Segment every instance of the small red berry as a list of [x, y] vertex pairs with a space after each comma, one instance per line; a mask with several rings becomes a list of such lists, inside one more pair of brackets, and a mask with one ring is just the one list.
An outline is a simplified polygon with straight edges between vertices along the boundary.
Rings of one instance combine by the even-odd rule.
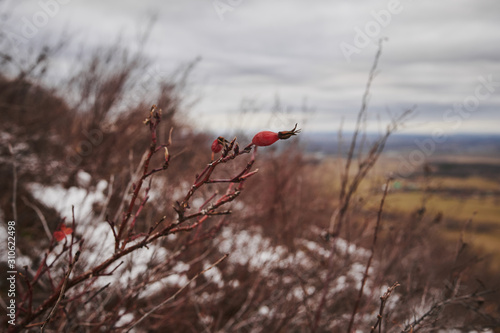
[[267, 146], [271, 145], [280, 139], [283, 140], [287, 139], [296, 134], [300, 132], [300, 129], [297, 130], [297, 123], [291, 131], [281, 131], [277, 133], [269, 131], [262, 131], [256, 134], [252, 139], [252, 143], [257, 146]]
[[224, 137], [220, 136], [218, 138], [214, 140], [211, 146], [211, 149], [213, 153], [217, 153], [221, 151], [224, 146], [224, 144], [226, 141]]
[[219, 153], [224, 147], [228, 142], [224, 137], [220, 136], [218, 138], [214, 140], [211, 146], [212, 153], [212, 157], [211, 158], [213, 162], [214, 158], [215, 153]]
[[261, 131], [254, 136], [252, 140], [252, 143], [257, 146], [267, 146], [271, 145], [276, 142], [279, 138], [277, 133], [269, 131]]

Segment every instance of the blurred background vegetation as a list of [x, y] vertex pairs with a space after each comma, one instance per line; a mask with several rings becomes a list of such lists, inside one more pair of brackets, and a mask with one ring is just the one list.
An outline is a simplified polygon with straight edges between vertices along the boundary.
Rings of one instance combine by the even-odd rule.
[[[393, 177], [387, 195], [372, 266], [354, 328], [367, 332], [377, 319], [380, 297], [396, 280], [400, 283], [384, 316], [384, 331], [409, 330], [412, 323], [422, 331], [498, 329], [500, 314], [498, 293], [478, 293], [500, 287], [500, 142], [486, 138], [487, 148], [467, 150], [482, 138], [452, 138], [403, 177], [399, 171], [401, 158], [414, 149], [413, 138], [395, 135], [388, 140], [386, 150], [353, 195], [341, 233], [331, 240], [331, 225], [339, 199], [350, 132], [338, 139], [339, 124], [331, 124], [330, 138], [305, 131], [296, 138], [259, 150], [257, 161], [258, 174], [247, 182], [244, 192], [232, 206], [232, 215], [220, 219], [222, 228], [211, 237], [186, 248], [192, 236], [185, 233], [159, 241], [159, 246], [176, 255], [158, 273], [155, 258], [147, 258], [148, 267], [126, 287], [137, 292], [126, 296], [120, 283], [91, 298], [62, 304], [65, 310], [54, 319], [53, 330], [70, 332], [125, 331], [129, 322], [179, 289], [183, 281], [161, 283], [160, 292], [140, 296], [146, 287], [174, 274], [192, 277], [225, 252], [231, 255], [211, 276], [201, 276], [195, 285], [182, 293], [177, 300], [143, 322], [137, 331], [214, 332], [273, 332], [345, 331], [357, 297], [372, 240], [377, 214], [388, 176]], [[196, 175], [210, 162], [210, 144], [217, 135], [236, 136], [243, 148], [251, 139], [251, 134], [236, 126], [232, 133], [209, 133], [196, 129], [190, 115], [189, 75], [196, 70], [197, 58], [170, 74], [154, 77], [147, 89], [141, 89], [142, 78], [153, 66], [142, 54], [117, 45], [96, 49], [79, 58], [70, 75], [51, 85], [52, 65], [65, 49], [66, 41], [35, 50], [23, 63], [7, 50], [2, 50], [0, 66], [0, 213], [1, 223], [16, 219], [20, 262], [28, 265], [28, 274], [35, 272], [51, 241], [43, 222], [54, 232], [66, 215], [49, 202], [64, 201], [73, 189], [83, 189], [90, 196], [101, 190], [103, 199], [92, 200], [90, 211], [76, 220], [76, 235], [84, 238], [85, 228], [121, 214], [121, 203], [150, 140], [143, 122], [152, 103], [163, 110], [159, 141], [166, 142], [172, 127], [171, 164], [167, 172], [154, 176], [151, 198], [137, 224], [138, 231], [146, 231], [161, 216], [174, 221], [176, 216], [172, 206], [189, 188]], [[381, 136], [368, 134], [359, 139], [366, 145], [357, 152], [347, 175], [357, 174], [362, 157]], [[39, 304], [53, 291], [46, 283], [35, 287], [35, 302]], [[273, 128], [277, 131], [291, 129], [295, 122], [306, 123], [310, 112], [306, 107], [284, 128]], [[237, 161], [218, 171], [220, 176], [232, 174], [247, 162]], [[220, 188], [209, 184], [197, 196], [199, 204]], [[251, 119], [260, 109], [243, 108], [234, 119]], [[49, 189], [56, 187], [61, 197], [48, 198]], [[6, 279], [1, 279], [2, 301], [5, 297]], [[278, 99], [273, 117], [282, 115]], [[328, 290], [326, 303], [320, 306], [324, 288]], [[83, 254], [90, 257], [94, 250], [89, 246]], [[161, 153], [152, 163], [162, 164]], [[54, 279], [61, 279], [60, 272], [54, 272]], [[19, 292], [26, 292], [20, 280]], [[76, 201], [75, 211], [83, 210]], [[132, 269], [132, 260], [124, 269]], [[103, 180], [107, 186], [98, 189]], [[187, 266], [179, 270], [179, 262]]]

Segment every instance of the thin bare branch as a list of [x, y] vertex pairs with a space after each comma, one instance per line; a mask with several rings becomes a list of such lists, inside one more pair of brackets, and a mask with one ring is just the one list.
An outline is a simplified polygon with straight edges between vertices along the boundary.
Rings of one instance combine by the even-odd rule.
[[401, 285], [397, 282], [395, 282], [390, 288], [389, 286], [387, 290], [380, 298], [381, 302], [378, 315], [377, 316], [377, 320], [375, 324], [371, 328], [370, 333], [374, 333], [378, 326], [379, 330], [379, 333], [381, 332], [382, 322], [383, 316], [383, 312], [388, 299], [391, 295], [395, 288], [396, 288]]
[[154, 312], [168, 303], [172, 301], [187, 287], [195, 280], [201, 275], [208, 271], [214, 267], [227, 258], [230, 254], [226, 254], [223, 256], [207, 268], [203, 270], [198, 273], [192, 278], [174, 294], [159, 304], [154, 307], [146, 313], [140, 318], [128, 327], [126, 332], [130, 332], [130, 330], [136, 326], [149, 316]]
[[385, 200], [388, 192], [389, 186], [391, 179], [388, 179], [385, 184], [384, 192], [381, 200], [379, 208], [377, 214], [377, 218], [370, 251], [371, 253], [365, 268], [361, 285], [353, 310], [349, 324], [347, 330], [348, 333], [352, 331], [353, 326], [355, 317], [357, 313], [361, 300], [366, 282], [368, 278], [369, 274], [369, 270], [374, 256], [377, 239], [380, 226], [382, 213]]
[[80, 255], [80, 251], [77, 251], [73, 261], [70, 264], [67, 272], [65, 276], [64, 277], [62, 285], [60, 289], [59, 296], [56, 302], [41, 326], [41, 332], [43, 333], [45, 330], [45, 328], [48, 323], [55, 312], [58, 306], [64, 295], [70, 275], [74, 267], [74, 266], [78, 260]]

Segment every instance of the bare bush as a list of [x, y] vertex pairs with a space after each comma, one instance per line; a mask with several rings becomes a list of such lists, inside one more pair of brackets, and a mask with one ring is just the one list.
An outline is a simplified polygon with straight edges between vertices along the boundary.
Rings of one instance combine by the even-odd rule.
[[[194, 62], [168, 80], [159, 80], [154, 99], [159, 103], [147, 112], [142, 98], [128, 98], [139, 70], [147, 67], [140, 56], [114, 50], [95, 52], [68, 83], [66, 92], [47, 89], [33, 78], [47, 59], [43, 57], [21, 75], [0, 78], [1, 131], [2, 219], [14, 217], [19, 222], [17, 323], [9, 331], [81, 332], [138, 332], [161, 331], [190, 332], [319, 332], [344, 331], [425, 332], [443, 329], [476, 330], [498, 327], [498, 303], [491, 289], [496, 280], [461, 237], [456, 244], [442, 241], [437, 230], [440, 217], [426, 213], [425, 204], [410, 215], [392, 215], [383, 211], [390, 180], [370, 180], [370, 173], [383, 151], [387, 139], [403, 123], [411, 109], [396, 117], [376, 141], [368, 144], [362, 128], [367, 116], [369, 94], [381, 52], [380, 48], [370, 73], [355, 130], [341, 170], [318, 164], [300, 149], [299, 140], [289, 143], [285, 149], [259, 148], [258, 154], [253, 143], [241, 147], [235, 139], [222, 141], [221, 149], [210, 162], [210, 141], [215, 139], [186, 125], [181, 91]], [[54, 202], [47, 202], [52, 193], [61, 203], [65, 196], [78, 196], [78, 203], [69, 214]], [[374, 181], [376, 189], [385, 183], [384, 191], [360, 192], [360, 183]], [[375, 209], [366, 208], [367, 198], [378, 203]]]

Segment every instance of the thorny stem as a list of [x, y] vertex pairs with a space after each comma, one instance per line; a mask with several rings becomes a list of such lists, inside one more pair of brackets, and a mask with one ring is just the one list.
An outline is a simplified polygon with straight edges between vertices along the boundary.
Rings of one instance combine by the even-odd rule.
[[[230, 211], [216, 211], [216, 209], [233, 200], [241, 193], [244, 181], [258, 171], [249, 172], [255, 160], [255, 150], [250, 161], [247, 165], [237, 176], [233, 177], [228, 192], [208, 208], [202, 210], [197, 214], [184, 216], [187, 205], [195, 190], [208, 181], [213, 171], [218, 164], [225, 163], [245, 153], [250, 153], [253, 147], [253, 143], [248, 145], [241, 151], [235, 139], [226, 146], [219, 159], [209, 164], [200, 176], [197, 176], [196, 187], [187, 194], [184, 201], [185, 207], [178, 210], [179, 216], [178, 220], [170, 224], [159, 231], [154, 232], [167, 217], [163, 216], [149, 231], [141, 241], [127, 247], [127, 243], [132, 239], [130, 234], [131, 226], [127, 226], [144, 180], [156, 172], [167, 169], [169, 160], [167, 158], [164, 167], [148, 171], [151, 158], [160, 148], [170, 145], [171, 141], [170, 136], [167, 144], [156, 147], [156, 129], [161, 117], [161, 111], [153, 106], [145, 123], [150, 126], [152, 140], [149, 150], [143, 159], [143, 172], [135, 188], [127, 210], [125, 212], [117, 235], [114, 220], [106, 219], [112, 230], [115, 238], [115, 251], [113, 255], [98, 265], [71, 279], [69, 277], [74, 265], [79, 258], [80, 250], [76, 255], [71, 264], [62, 284], [57, 288], [53, 292], [48, 298], [33, 311], [30, 311], [28, 315], [11, 330], [16, 332], [23, 328], [44, 325], [49, 321], [66, 291], [88, 279], [96, 279], [100, 276], [111, 274], [116, 268], [110, 273], [105, 273], [106, 269], [121, 258], [138, 249], [144, 247], [158, 239], [172, 233], [190, 230], [199, 225], [210, 215], [227, 215]], [[48, 267], [46, 263], [46, 255], [32, 283], [45, 272], [49, 275], [49, 279], [51, 282], [50, 269], [53, 264], [65, 251], [64, 249]], [[52, 308], [46, 320], [40, 323], [30, 324], [36, 318], [52, 306]], [[200, 218], [193, 226], [179, 227], [182, 222], [196, 217]], [[144, 206], [147, 200], [147, 192], [134, 219], [134, 223], [137, 216]], [[202, 274], [225, 259], [226, 255], [207, 269], [197, 275]], [[223, 225], [221, 223], [206, 235], [210, 236]], [[124, 236], [124, 232], [128, 227], [130, 230], [120, 246], [120, 241]], [[233, 183], [240, 183], [236, 190], [230, 190]], [[76, 243], [72, 235], [69, 249]], [[73, 214], [73, 229], [75, 228], [74, 213]], [[176, 297], [177, 293], [167, 301]]]
[[[236, 137], [229, 144], [224, 147], [220, 158], [208, 164], [202, 172], [196, 178], [194, 183], [182, 201], [177, 203], [177, 207], [174, 208], [178, 214], [177, 225], [188, 219], [200, 215], [199, 213], [185, 216], [185, 212], [189, 207], [189, 202], [192, 197], [199, 188], [208, 183], [219, 183], [223, 182], [240, 183], [240, 187], [244, 181], [255, 174], [258, 170], [251, 172], [249, 172], [255, 161], [255, 150], [251, 158], [244, 170], [231, 179], [223, 179], [211, 180], [210, 177], [217, 166], [222, 163], [225, 163], [245, 153], [249, 153], [253, 145], [250, 144], [242, 150], [240, 150], [236, 142]], [[223, 201], [223, 203], [233, 200], [240, 193], [234, 192], [230, 200]], [[212, 207], [208, 209], [209, 212], [221, 205], [212, 205]], [[227, 197], [226, 193], [219, 201], [223, 198]], [[228, 154], [231, 152], [232, 150], [232, 154]]]
[[[150, 115], [144, 122], [145, 124], [149, 124], [151, 135], [151, 142], [148, 154], [145, 160], [143, 170], [143, 174], [139, 180], [135, 188], [131, 199], [127, 211], [124, 213], [115, 244], [115, 253], [119, 248], [123, 250], [127, 243], [127, 239], [124, 239], [121, 246], [119, 244], [124, 232], [128, 225], [128, 222], [132, 214], [132, 211], [142, 186], [144, 180], [154, 173], [168, 168], [168, 159], [162, 168], [155, 169], [148, 173], [149, 164], [153, 155], [158, 151], [160, 147], [157, 148], [157, 136], [156, 131], [161, 119], [161, 109], [158, 109], [154, 104], [150, 111]], [[170, 138], [168, 142], [166, 146], [170, 145]]]

